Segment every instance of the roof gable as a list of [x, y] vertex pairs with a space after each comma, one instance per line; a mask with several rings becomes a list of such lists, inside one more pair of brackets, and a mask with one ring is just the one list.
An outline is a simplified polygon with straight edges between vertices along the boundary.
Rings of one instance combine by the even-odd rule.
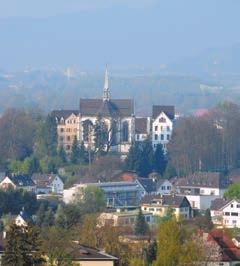
[[79, 112], [78, 110], [56, 110], [52, 111], [52, 114], [60, 121], [62, 117], [64, 120], [68, 118], [73, 114], [74, 116], [78, 116]]
[[220, 189], [227, 188], [229, 184], [229, 180], [228, 178], [223, 176], [221, 173], [217, 172], [196, 172], [185, 177], [179, 178], [176, 180], [175, 185], [181, 187], [201, 187], [218, 188]]
[[173, 120], [175, 117], [175, 108], [174, 106], [160, 105], [153, 105], [152, 110], [152, 118], [155, 119], [158, 117], [161, 112], [163, 112], [167, 115], [169, 119]]

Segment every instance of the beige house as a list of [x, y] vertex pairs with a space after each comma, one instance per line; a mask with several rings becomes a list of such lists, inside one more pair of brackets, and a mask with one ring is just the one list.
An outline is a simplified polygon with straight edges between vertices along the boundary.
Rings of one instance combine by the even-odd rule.
[[58, 147], [59, 147], [63, 146], [66, 151], [66, 152], [70, 152], [75, 136], [78, 140], [79, 136], [79, 111], [75, 110], [57, 110], [53, 111], [53, 113], [54, 117], [55, 116], [57, 124], [58, 145]]
[[[139, 213], [139, 210], [126, 211], [128, 210], [121, 211], [121, 209], [117, 209], [117, 211], [116, 212], [112, 212], [106, 213], [108, 212], [102, 213], [99, 217], [99, 226], [102, 226], [106, 224], [110, 224], [114, 226], [134, 226], [136, 220]], [[143, 213], [145, 220], [148, 224], [151, 224], [153, 221], [153, 216], [151, 212], [144, 211], [141, 213]]]
[[164, 217], [167, 213], [169, 209], [171, 209], [175, 215], [177, 219], [180, 217], [185, 218], [183, 219], [188, 219], [192, 217], [192, 211], [191, 206], [189, 202], [185, 196], [175, 195], [147, 195], [142, 199], [141, 206], [142, 211], [153, 213], [151, 214], [155, 216]]

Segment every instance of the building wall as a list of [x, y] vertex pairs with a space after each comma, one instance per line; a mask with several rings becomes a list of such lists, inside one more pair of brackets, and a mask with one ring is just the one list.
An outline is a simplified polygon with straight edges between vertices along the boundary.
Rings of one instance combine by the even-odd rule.
[[171, 194], [171, 193], [173, 190], [173, 186], [171, 182], [167, 180], [165, 180], [158, 189], [157, 192], [157, 194], [161, 194], [162, 195], [167, 194]]
[[75, 137], [77, 137], [78, 140], [79, 138], [79, 117], [73, 114], [66, 119], [62, 119], [59, 121], [58, 122], [57, 127], [58, 143], [58, 147], [63, 146], [67, 153], [68, 151], [68, 154], [71, 150], [72, 145]]
[[51, 188], [53, 193], [61, 194], [63, 193], [63, 189], [64, 185], [61, 179], [57, 176], [56, 176], [52, 182], [51, 184]]
[[[117, 131], [116, 136], [116, 140], [118, 145], [114, 146], [111, 147], [112, 150], [117, 151], [121, 153], [126, 153], [128, 152], [131, 145], [134, 140], [135, 134], [135, 128], [134, 117], [132, 116], [133, 117], [129, 117], [117, 118], [115, 119]], [[89, 135], [90, 140], [88, 141], [84, 141], [84, 134], [83, 125], [84, 121], [90, 121], [93, 125], [95, 124], [97, 120], [97, 115], [96, 117], [90, 116], [80, 116], [80, 123], [79, 140], [84, 142], [85, 147], [88, 148], [88, 147], [92, 149], [94, 148], [94, 132], [92, 131]], [[127, 122], [129, 126], [128, 130], [129, 134], [129, 136], [128, 141], [123, 141], [122, 138], [122, 130], [124, 122]], [[111, 118], [109, 117], [103, 117], [102, 119], [108, 128], [109, 130], [111, 127]], [[110, 141], [111, 137], [109, 134], [109, 139]]]
[[170, 141], [173, 129], [173, 121], [171, 121], [163, 112], [153, 121], [152, 126], [152, 140], [153, 148], [157, 148], [156, 147], [157, 144], [162, 144], [163, 146], [163, 148], [166, 152], [166, 146], [169, 142]]
[[142, 211], [145, 211], [150, 212], [155, 216], [164, 217], [167, 213], [168, 209], [171, 208], [174, 210], [174, 215], [175, 213], [176, 218], [182, 217], [186, 219], [189, 219], [191, 216], [190, 208], [188, 207], [179, 208], [175, 208], [170, 206], [166, 206], [155, 204], [142, 204], [141, 207]]
[[188, 200], [190, 203], [192, 208], [195, 209], [205, 210], [209, 208], [210, 208], [211, 204], [212, 201], [219, 197], [220, 196], [214, 195], [185, 195]]
[[[223, 226], [229, 228], [233, 228], [235, 227], [240, 228], [240, 204], [236, 201], [232, 200], [222, 211], [219, 212], [211, 211], [211, 216], [217, 216], [218, 213], [220, 224]], [[217, 222], [213, 220], [213, 222], [214, 222], [216, 223]]]

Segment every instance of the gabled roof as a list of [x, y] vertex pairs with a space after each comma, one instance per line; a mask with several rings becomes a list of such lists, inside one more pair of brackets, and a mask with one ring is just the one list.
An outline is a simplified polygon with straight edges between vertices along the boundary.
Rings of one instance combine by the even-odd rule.
[[210, 209], [213, 210], [219, 210], [226, 206], [227, 205], [231, 202], [233, 201], [237, 201], [239, 204], [240, 202], [239, 200], [229, 200], [231, 199], [227, 200], [222, 198], [218, 198], [216, 199], [211, 202], [211, 206]]
[[173, 106], [157, 105], [153, 105], [152, 110], [152, 118], [155, 119], [159, 116], [161, 112], [163, 112], [167, 115], [169, 119], [173, 120], [175, 117], [175, 107]]
[[[184, 201], [188, 201], [186, 197], [185, 196], [177, 195], [148, 195], [144, 196], [141, 202], [143, 204], [153, 204], [157, 202], [162, 202], [161, 205], [164, 206], [176, 207], [180, 207]], [[189, 205], [190, 207], [190, 202]]]
[[135, 118], [135, 130], [136, 134], [147, 134], [148, 132], [148, 118]]
[[157, 182], [157, 189], [159, 189], [162, 185], [162, 183], [163, 185], [165, 181], [166, 183], [166, 181], [170, 183], [172, 183], [167, 179], [159, 179]]
[[229, 261], [231, 262], [236, 261], [240, 262], [240, 249], [235, 246], [233, 242], [227, 234], [222, 230], [215, 230], [211, 232], [210, 231], [208, 241], [215, 241], [220, 248], [221, 258], [220, 260], [223, 261]]
[[200, 187], [219, 188], [227, 188], [229, 185], [229, 179], [223, 176], [221, 173], [217, 172], [196, 172], [185, 177], [179, 178], [176, 180], [175, 185], [181, 187], [181, 186], [186, 187]]
[[129, 99], [111, 99], [108, 101], [104, 101], [101, 99], [80, 99], [80, 114], [86, 116], [94, 116], [98, 115], [111, 117], [118, 116], [130, 116], [134, 114], [134, 107], [133, 100]]
[[33, 181], [30, 176], [26, 175], [11, 175], [13, 176], [9, 176], [9, 179], [18, 187], [24, 187], [31, 186], [35, 186], [34, 182]]
[[37, 187], [45, 187], [50, 186], [54, 179], [57, 177], [61, 180], [61, 179], [58, 175], [54, 174], [49, 174], [51, 175], [45, 174], [33, 174], [32, 179], [34, 183], [35, 183]]
[[138, 181], [147, 193], [155, 192], [156, 190], [156, 181], [152, 180], [154, 179], [148, 178], [137, 178], [136, 180]]
[[71, 115], [73, 114], [77, 116], [79, 113], [79, 111], [77, 110], [53, 110], [52, 113], [59, 121], [62, 117], [65, 120], [67, 118]]

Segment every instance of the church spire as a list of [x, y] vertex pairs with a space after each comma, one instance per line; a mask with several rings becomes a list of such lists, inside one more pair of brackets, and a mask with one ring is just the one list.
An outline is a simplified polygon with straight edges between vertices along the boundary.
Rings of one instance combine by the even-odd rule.
[[105, 76], [104, 86], [103, 99], [105, 101], [109, 101], [110, 99], [109, 83], [108, 72], [107, 66], [106, 65]]

